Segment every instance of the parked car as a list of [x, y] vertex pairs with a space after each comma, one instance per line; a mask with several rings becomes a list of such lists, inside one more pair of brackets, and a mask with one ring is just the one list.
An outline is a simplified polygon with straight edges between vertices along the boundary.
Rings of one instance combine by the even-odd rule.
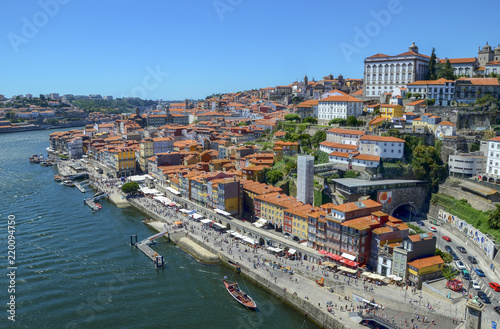
[[477, 264], [477, 261], [475, 257], [473, 256], [468, 256], [469, 263], [470, 262], [473, 264]]
[[429, 229], [429, 230], [433, 232], [437, 232], [436, 228], [432, 226], [427, 228]]
[[478, 290], [482, 289], [481, 288], [478, 281], [476, 280], [472, 280], [472, 285], [473, 289]]
[[446, 244], [445, 249], [448, 253], [451, 253], [452, 251], [452, 247], [448, 245], [447, 246]]
[[478, 268], [474, 268], [474, 270], [478, 276], [482, 277], [486, 277], [485, 276], [484, 272], [480, 269]]
[[450, 254], [452, 255], [453, 259], [454, 260], [458, 260], [459, 258], [457, 254], [453, 251], [451, 251]]
[[460, 246], [457, 246], [456, 249], [463, 253], [467, 253], [467, 251], [464, 247]]
[[461, 261], [456, 261], [457, 268], [461, 270], [466, 269], [466, 268], [463, 262]]
[[500, 315], [500, 306], [496, 306], [495, 308], [494, 306], [494, 311], [498, 314]]
[[487, 304], [491, 303], [491, 302], [487, 295], [482, 291], [478, 291], [477, 296], [482, 301]]
[[470, 276], [469, 272], [465, 269], [462, 269], [462, 275], [465, 280], [470, 280]]
[[500, 292], [500, 284], [493, 282], [489, 282], [489, 286], [494, 290], [498, 292], [499, 290]]
[[442, 236], [443, 239], [448, 242], [451, 242], [451, 238], [448, 236]]
[[424, 226], [424, 223], [420, 220], [416, 222], [418, 223], [417, 224], [420, 226]]

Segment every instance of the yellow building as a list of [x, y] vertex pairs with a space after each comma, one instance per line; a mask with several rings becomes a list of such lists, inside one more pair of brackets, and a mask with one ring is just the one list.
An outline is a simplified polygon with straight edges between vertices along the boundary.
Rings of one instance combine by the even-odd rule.
[[408, 263], [408, 279], [420, 290], [422, 286], [422, 282], [442, 277], [442, 271], [444, 262], [440, 256], [432, 256], [429, 257], [418, 259]]
[[128, 175], [135, 173], [136, 168], [135, 149], [128, 147], [119, 147], [113, 150], [113, 160], [114, 166], [119, 176]]
[[284, 222], [284, 210], [290, 208], [299, 207], [303, 205], [303, 203], [298, 201], [296, 198], [275, 192], [275, 193], [266, 194], [257, 196], [254, 197], [254, 201], [255, 213], [257, 217], [261, 217], [267, 220], [271, 223], [277, 228], [283, 228]]
[[384, 118], [390, 119], [396, 117], [398, 118], [403, 117], [404, 109], [404, 107], [400, 105], [385, 104], [381, 104], [379, 109], [381, 117]]
[[142, 140], [141, 140], [139, 144], [139, 155], [138, 160], [140, 169], [145, 172], [147, 169], [148, 163], [147, 159], [154, 155], [153, 148], [153, 140], [150, 138], [146, 138]]
[[263, 173], [264, 168], [269, 168], [269, 166], [265, 165], [261, 165], [257, 166], [253, 166], [245, 167], [241, 168], [243, 179], [251, 180], [261, 182], [263, 182], [264, 178]]
[[376, 117], [369, 122], [368, 127], [369, 131], [373, 131], [376, 128], [380, 126], [386, 121], [387, 121], [387, 118], [380, 117]]

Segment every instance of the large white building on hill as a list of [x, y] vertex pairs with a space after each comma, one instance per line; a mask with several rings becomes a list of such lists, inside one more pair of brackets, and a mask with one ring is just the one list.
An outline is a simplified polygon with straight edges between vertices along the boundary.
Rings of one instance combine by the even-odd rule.
[[379, 99], [380, 95], [391, 92], [396, 88], [406, 87], [408, 84], [418, 80], [422, 80], [426, 79], [429, 71], [428, 64], [430, 56], [424, 55], [418, 53], [418, 48], [414, 43], [410, 46], [408, 51], [394, 56], [379, 53], [366, 58], [364, 62], [364, 78], [363, 97], [370, 99]]

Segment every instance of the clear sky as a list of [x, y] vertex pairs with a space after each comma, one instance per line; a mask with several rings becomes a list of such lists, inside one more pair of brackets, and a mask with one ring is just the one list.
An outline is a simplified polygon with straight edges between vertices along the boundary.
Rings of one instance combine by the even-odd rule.
[[166, 99], [203, 98], [211, 93], [230, 92], [291, 83], [307, 74], [309, 79], [341, 74], [346, 78], [363, 78], [363, 59], [379, 52], [391, 55], [402, 53], [415, 41], [421, 53], [429, 55], [434, 46], [438, 57], [474, 57], [487, 40], [493, 46], [500, 44], [500, 24], [492, 15], [500, 11], [499, 1], [471, 1], [389, 0], [376, 1], [214, 0], [151, 0], [147, 1], [71, 0], [24, 0], [20, 1], [4, 1], [0, 26], [1, 46], [0, 93], [8, 97], [19, 94], [61, 93], [111, 95], [115, 97], [134, 96], [150, 99]]

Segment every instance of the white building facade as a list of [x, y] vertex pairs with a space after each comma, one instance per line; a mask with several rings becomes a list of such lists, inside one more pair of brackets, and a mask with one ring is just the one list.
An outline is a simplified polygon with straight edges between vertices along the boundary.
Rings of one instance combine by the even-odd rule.
[[428, 74], [428, 66], [429, 56], [418, 53], [418, 48], [414, 43], [409, 47], [409, 51], [395, 56], [385, 55], [380, 53], [366, 58], [364, 62], [364, 75], [363, 98], [378, 99], [380, 95], [387, 93], [391, 93], [397, 88], [403, 88], [415, 81], [425, 79]]
[[500, 137], [496, 137], [488, 140], [488, 153], [487, 158], [486, 173], [490, 175], [500, 176]]
[[474, 152], [470, 153], [463, 153], [456, 155], [449, 155], [448, 163], [451, 176], [468, 177], [472, 177], [476, 175], [484, 172], [486, 168], [487, 157], [483, 155], [483, 152]]
[[360, 138], [362, 136], [367, 132], [363, 130], [344, 129], [340, 128], [333, 128], [326, 131], [326, 141], [344, 144], [357, 145]]
[[402, 158], [404, 154], [404, 148], [405, 140], [393, 137], [387, 136], [378, 136], [366, 135], [361, 137], [359, 143], [359, 150], [360, 154], [377, 156], [381, 158], [385, 158], [398, 159]]
[[358, 117], [358, 116], [362, 115], [363, 110], [362, 106], [364, 102], [352, 96], [332, 96], [318, 101], [318, 124], [323, 125], [328, 124], [330, 120], [338, 118], [345, 119], [350, 116]]
[[409, 93], [413, 95], [419, 94], [423, 99], [435, 99], [435, 105], [444, 106], [448, 106], [455, 97], [455, 81], [441, 78], [437, 80], [421, 80], [410, 83], [407, 88]]

